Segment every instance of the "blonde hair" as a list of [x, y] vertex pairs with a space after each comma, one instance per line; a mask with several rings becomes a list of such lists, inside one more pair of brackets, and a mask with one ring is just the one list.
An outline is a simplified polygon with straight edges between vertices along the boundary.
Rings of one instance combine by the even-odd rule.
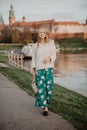
[[44, 42], [47, 43], [49, 42], [49, 34], [46, 28], [40, 28], [38, 34], [37, 47], [39, 47], [39, 43], [41, 42], [41, 38], [39, 37], [39, 33], [43, 30], [46, 34], [45, 39], [44, 37]]

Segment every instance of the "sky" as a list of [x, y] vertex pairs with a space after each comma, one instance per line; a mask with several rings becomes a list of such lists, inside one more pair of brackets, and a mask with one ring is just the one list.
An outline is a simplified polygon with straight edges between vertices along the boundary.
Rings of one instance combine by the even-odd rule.
[[33, 21], [50, 20], [53, 19], [56, 21], [77, 21], [81, 23], [85, 23], [85, 21], [87, 18], [87, 0], [0, 0], [0, 15], [2, 14], [5, 24], [8, 24], [9, 22], [9, 15], [10, 5], [14, 5], [13, 6], [15, 13], [16, 21], [21, 21], [23, 16], [27, 17], [26, 18], [26, 21], [32, 22]]

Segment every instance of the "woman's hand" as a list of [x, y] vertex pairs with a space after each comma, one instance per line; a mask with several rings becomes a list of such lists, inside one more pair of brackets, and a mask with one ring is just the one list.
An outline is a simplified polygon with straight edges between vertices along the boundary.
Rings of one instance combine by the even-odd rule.
[[44, 62], [46, 64], [51, 62], [51, 57], [49, 56], [43, 60], [43, 64]]
[[36, 68], [33, 68], [33, 78], [35, 78], [36, 74]]

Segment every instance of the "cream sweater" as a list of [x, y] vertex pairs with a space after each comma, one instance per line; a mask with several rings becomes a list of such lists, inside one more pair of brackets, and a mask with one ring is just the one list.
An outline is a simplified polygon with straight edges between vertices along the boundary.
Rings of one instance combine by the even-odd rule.
[[[50, 42], [44, 45], [40, 43], [38, 49], [37, 47], [37, 43], [32, 46], [32, 68], [36, 68], [36, 70], [49, 68], [53, 67], [52, 68], [54, 67], [54, 62], [56, 58], [56, 50], [55, 46], [54, 41], [48, 41]], [[48, 57], [49, 55], [51, 58], [51, 62], [46, 64], [46, 63], [43, 62], [44, 59]]]

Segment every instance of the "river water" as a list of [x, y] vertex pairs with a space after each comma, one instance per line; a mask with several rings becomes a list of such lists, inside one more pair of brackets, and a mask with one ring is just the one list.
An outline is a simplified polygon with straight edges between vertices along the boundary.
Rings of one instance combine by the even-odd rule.
[[[54, 75], [54, 82], [60, 85], [69, 89], [77, 92], [87, 97], [87, 52], [79, 54], [66, 54], [58, 52], [57, 54], [57, 58], [55, 62]], [[32, 59], [25, 60], [25, 64], [24, 62], [25, 66], [27, 66], [30, 70], [31, 66], [31, 63]]]

